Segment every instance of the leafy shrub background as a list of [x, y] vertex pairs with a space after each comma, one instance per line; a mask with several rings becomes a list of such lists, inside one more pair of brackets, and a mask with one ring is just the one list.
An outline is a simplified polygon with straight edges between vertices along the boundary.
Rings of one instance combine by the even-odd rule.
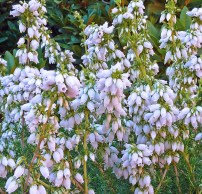
[[[81, 64], [81, 57], [84, 53], [84, 48], [80, 47], [82, 36], [80, 35], [81, 30], [73, 15], [76, 10], [81, 14], [85, 24], [90, 24], [93, 22], [99, 25], [107, 21], [111, 24], [112, 20], [110, 13], [115, 4], [114, 0], [108, 1], [78, 0], [47, 0], [48, 20], [48, 26], [52, 31], [52, 36], [59, 43], [62, 48], [69, 49], [75, 53], [74, 58], [76, 58], [75, 67], [80, 68], [79, 64]], [[13, 4], [18, 3], [16, 0], [0, 0], [0, 53], [8, 62], [7, 75], [13, 72], [18, 63], [17, 59], [15, 57], [17, 42], [21, 36], [18, 27], [17, 18], [13, 18], [9, 14]], [[130, 194], [131, 193], [129, 181], [122, 179], [117, 180], [111, 169], [109, 169], [103, 172], [102, 160], [98, 158], [97, 163], [89, 162], [88, 165], [89, 178], [90, 186], [99, 194], [107, 193]], [[148, 19], [147, 23], [155, 53], [152, 59], [157, 61], [160, 67], [160, 71], [156, 78], [166, 79], [165, 70], [166, 68], [163, 64], [165, 53], [165, 51], [159, 49], [160, 30], [162, 26], [159, 22], [160, 13], [165, 9], [166, 0], [145, 0], [145, 14], [148, 15]], [[176, 30], [186, 30], [190, 26], [191, 20], [186, 14], [186, 11], [195, 7], [200, 7], [202, 4], [202, 0], [178, 0], [179, 12], [176, 25]], [[192, 167], [193, 174], [195, 175], [197, 185], [201, 184], [201, 190], [202, 188], [202, 156], [200, 151], [202, 147], [199, 143], [194, 149], [185, 150], [185, 153], [189, 155], [188, 159]], [[177, 164], [181, 189], [183, 193], [195, 193], [190, 173], [185, 161], [181, 156], [180, 162]], [[178, 193], [177, 183], [173, 166], [171, 165], [161, 188], [158, 193]], [[47, 69], [54, 69], [55, 65], [48, 66], [41, 50], [38, 50], [40, 60], [39, 67], [44, 67]], [[157, 187], [162, 177], [161, 171], [157, 172], [153, 171], [155, 178], [153, 183], [153, 187]], [[120, 42], [115, 38], [115, 42], [121, 49], [124, 45], [124, 39]], [[123, 4], [127, 5], [129, 1], [122, 0]], [[202, 49], [199, 48], [198, 55], [202, 54]], [[190, 140], [189, 144], [194, 144], [195, 141]], [[0, 180], [0, 188], [4, 185]], [[171, 64], [167, 64], [168, 67]]]

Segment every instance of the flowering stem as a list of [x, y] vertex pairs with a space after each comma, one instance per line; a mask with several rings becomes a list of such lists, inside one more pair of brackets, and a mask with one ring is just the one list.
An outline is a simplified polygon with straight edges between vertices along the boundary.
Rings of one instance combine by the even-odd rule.
[[[76, 185], [80, 188], [80, 190], [84, 192], [84, 190], [82, 186], [74, 179], [75, 180], [73, 180]], [[71, 162], [71, 158], [69, 161], [71, 170], [73, 171], [73, 167]], [[69, 150], [67, 150], [68, 157], [70, 158]]]
[[162, 178], [159, 184], [155, 193], [157, 193], [160, 188], [163, 181], [165, 177], [169, 166], [167, 165]]
[[181, 193], [181, 189], [179, 183], [179, 176], [177, 170], [176, 164], [174, 160], [173, 161], [173, 162], [175, 170], [176, 177], [177, 181], [177, 185], [178, 187], [179, 193]]
[[186, 162], [191, 174], [195, 187], [196, 191], [197, 194], [199, 194], [199, 191], [197, 187], [196, 181], [194, 175], [192, 171], [192, 168], [189, 162], [187, 155], [183, 152], [182, 151], [183, 158], [184, 156], [185, 162]]
[[125, 5], [124, 1], [125, 0], [122, 0], [122, 7], [124, 7], [124, 3]]
[[142, 76], [146, 79], [147, 82], [150, 86], [151, 90], [153, 90], [152, 84], [149, 80], [146, 74], [145, 68], [143, 63], [142, 65], [142, 63], [140, 59], [136, 48], [133, 49], [136, 55], [136, 57], [137, 61], [140, 66], [140, 71], [142, 72]]
[[[88, 127], [88, 111], [86, 111], [86, 128], [84, 136], [84, 153], [86, 156], [87, 152], [86, 154], [87, 150], [87, 141]], [[85, 193], [88, 194], [88, 186], [87, 171], [87, 162], [85, 161], [85, 157], [84, 159], [84, 173], [85, 187]]]
[[[28, 183], [30, 176], [30, 170], [32, 167], [37, 156], [38, 152], [40, 148], [41, 143], [44, 138], [44, 136], [42, 135], [40, 138], [40, 139], [35, 152], [30, 164], [29, 168], [29, 172], [28, 173], [27, 178], [24, 189], [25, 191], [27, 188]], [[53, 98], [51, 101], [47, 114], [47, 117], [49, 118], [51, 111], [52, 105], [56, 99], [57, 98]], [[46, 123], [44, 123], [42, 128], [43, 132], [43, 133], [44, 134], [48, 120], [49, 119], [47, 119]]]
[[48, 185], [39, 179], [38, 182], [48, 188], [52, 190], [52, 188]]

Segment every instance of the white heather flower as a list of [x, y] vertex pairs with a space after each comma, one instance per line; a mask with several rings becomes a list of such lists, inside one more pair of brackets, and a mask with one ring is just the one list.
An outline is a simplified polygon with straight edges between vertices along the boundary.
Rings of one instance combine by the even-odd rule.
[[25, 43], [25, 39], [24, 38], [20, 38], [18, 42], [17, 43], [18, 46], [20, 46]]
[[38, 189], [38, 192], [41, 194], [46, 194], [47, 193], [45, 187], [42, 185], [40, 185]]
[[26, 31], [26, 26], [22, 23], [20, 21], [19, 28], [20, 33], [22, 33]]
[[28, 30], [28, 34], [30, 38], [33, 38], [34, 34], [34, 29], [31, 27], [29, 27]]
[[13, 180], [8, 186], [7, 191], [9, 194], [14, 192], [19, 186], [17, 182], [15, 181], [17, 180]]
[[30, 45], [35, 51], [39, 46], [39, 42], [38, 41], [34, 39], [34, 40], [31, 41]]
[[24, 167], [20, 166], [18, 166], [15, 171], [14, 173], [14, 177], [17, 179], [23, 174], [25, 170]]
[[201, 140], [202, 138], [202, 133], [198, 133], [195, 138], [195, 141]]
[[160, 23], [164, 21], [165, 19], [165, 14], [163, 12], [163, 15], [162, 13], [159, 21]]
[[32, 185], [30, 188], [29, 193], [32, 194], [37, 194], [37, 185]]
[[64, 187], [68, 190], [71, 189], [71, 181], [69, 177], [67, 177], [63, 179], [63, 183]]
[[77, 173], [75, 176], [75, 178], [79, 183], [83, 184], [84, 183], [83, 176], [82, 178], [81, 174]]
[[49, 177], [49, 171], [47, 167], [43, 166], [41, 166], [40, 169], [41, 174], [45, 177], [45, 179]]

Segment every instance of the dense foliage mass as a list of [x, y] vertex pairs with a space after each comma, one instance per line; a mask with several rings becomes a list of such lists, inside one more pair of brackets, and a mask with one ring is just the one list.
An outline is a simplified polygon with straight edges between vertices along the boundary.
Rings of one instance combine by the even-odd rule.
[[[102, 193], [120, 193], [149, 194], [164, 192], [169, 193], [200, 193], [202, 175], [201, 170], [202, 109], [201, 100], [202, 56], [199, 56], [202, 40], [202, 8], [194, 8], [189, 11], [185, 6], [182, 11], [175, 0], [167, 0], [158, 22], [162, 23], [159, 37], [156, 29], [145, 15], [145, 3], [141, 0], [134, 0], [125, 4], [124, 1], [116, 0], [116, 6], [106, 8], [110, 11], [109, 21], [92, 22], [95, 16], [87, 22], [87, 18], [77, 11], [65, 18], [57, 17], [65, 25], [72, 22], [78, 29], [72, 28], [71, 36], [60, 29], [61, 34], [51, 39], [51, 32], [47, 25], [49, 19], [45, 0], [31, 0], [13, 5], [10, 15], [19, 18], [19, 35], [17, 43], [18, 49], [13, 50], [13, 55], [9, 52], [4, 50], [4, 59], [0, 58], [1, 75], [0, 80], [0, 105], [2, 116], [0, 132], [0, 193], [28, 193], [32, 194], [61, 193], [83, 193], [87, 194]], [[66, 44], [57, 41], [57, 37], [70, 36], [72, 40]], [[1, 42], [7, 41], [6, 37], [2, 37]], [[78, 42], [74, 39], [75, 35], [79, 36]], [[76, 53], [77, 60], [73, 59]]]

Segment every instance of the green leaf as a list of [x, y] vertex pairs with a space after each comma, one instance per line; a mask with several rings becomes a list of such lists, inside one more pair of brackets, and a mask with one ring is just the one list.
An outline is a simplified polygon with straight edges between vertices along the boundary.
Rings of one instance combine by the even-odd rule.
[[43, 61], [43, 58], [42, 60], [38, 65], [39, 69], [44, 68], [42, 67], [46, 67], [45, 66], [47, 59]]
[[71, 47], [73, 48], [72, 49], [76, 55], [77, 54], [79, 56], [83, 55], [82, 54], [82, 53], [81, 49], [79, 45], [75, 45]]
[[8, 51], [7, 50], [4, 56], [4, 58], [7, 62], [7, 74], [10, 74], [12, 68], [15, 64], [15, 61], [13, 55]]
[[63, 43], [58, 42], [58, 43], [61, 47], [65, 49], [71, 50], [73, 49], [69, 46]]
[[189, 11], [187, 7], [185, 5], [182, 10], [180, 15], [180, 19], [182, 24], [186, 30], [190, 28], [191, 21], [191, 17], [190, 17], [185, 13], [188, 11]]
[[59, 0], [55, 0], [53, 1], [57, 4], [59, 4], [63, 1]]
[[175, 25], [175, 29], [178, 31], [185, 31], [185, 28], [180, 19], [177, 18], [177, 21]]
[[95, 14], [91, 16], [88, 20], [87, 25], [91, 24], [95, 16]]
[[63, 26], [63, 29], [74, 30], [75, 31], [79, 29], [69, 26], [65, 26], [64, 28]]
[[2, 37], [4, 38], [0, 38], [0, 43], [3, 42], [9, 38], [7, 37]]
[[71, 35], [63, 34], [59, 35], [58, 35], [53, 38], [56, 40], [60, 40], [67, 39], [71, 39]]
[[154, 26], [148, 19], [147, 21], [147, 29], [149, 30], [150, 34], [151, 35], [155, 37], [156, 39], [160, 39], [159, 33], [160, 34], [156, 28]]
[[2, 24], [4, 20], [8, 14], [7, 12], [1, 15], [0, 16], [0, 23]]
[[8, 21], [8, 25], [11, 30], [18, 31], [18, 30], [12, 22]]

